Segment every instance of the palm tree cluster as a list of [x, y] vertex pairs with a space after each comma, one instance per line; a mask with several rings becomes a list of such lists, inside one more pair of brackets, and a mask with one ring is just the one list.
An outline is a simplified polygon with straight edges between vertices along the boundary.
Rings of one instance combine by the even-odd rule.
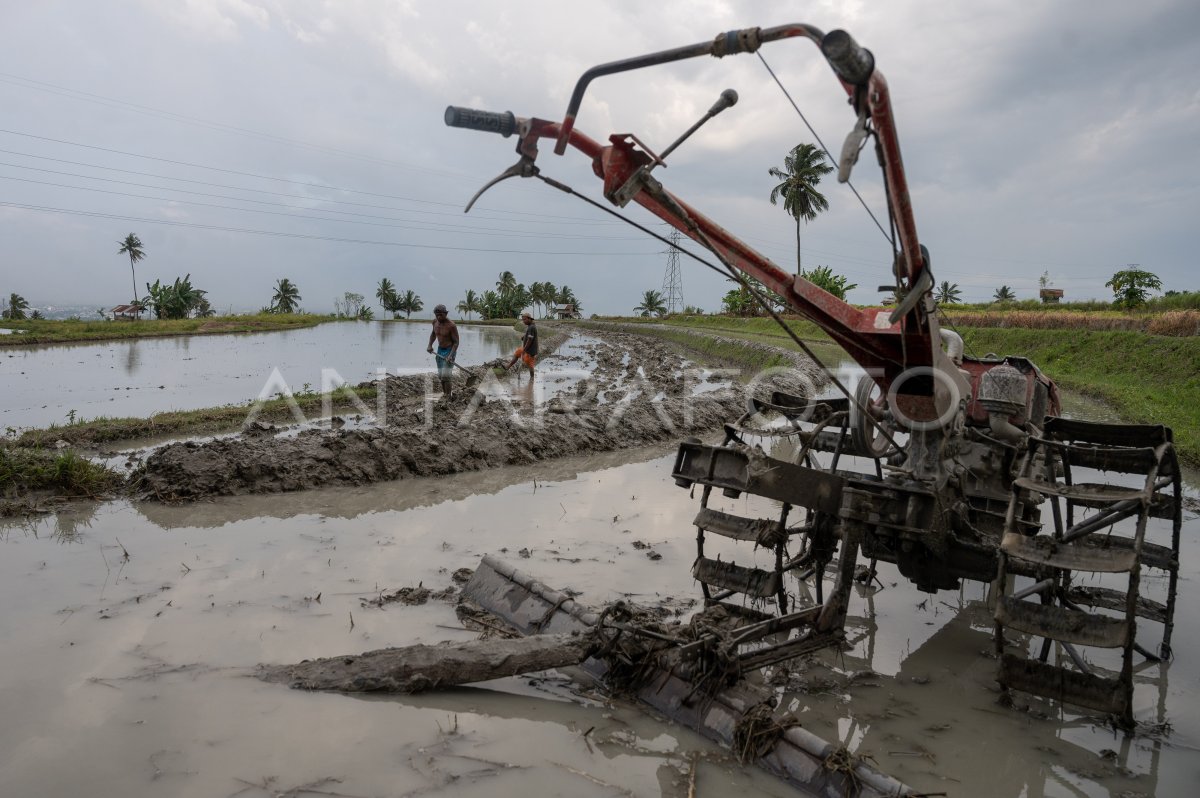
[[190, 273], [181, 279], [177, 277], [172, 284], [163, 284], [157, 279], [153, 284], [147, 283], [147, 296], [138, 302], [140, 307], [153, 308], [156, 319], [183, 319], [193, 316], [202, 317], [213, 316], [215, 312], [206, 298], [206, 291], [199, 289], [190, 284]]
[[399, 291], [391, 280], [387, 278], [382, 278], [377, 287], [375, 295], [384, 311], [392, 313], [392, 318], [399, 318], [399, 313], [404, 312], [407, 318], [411, 318], [411, 313], [421, 311], [424, 307], [423, 300], [411, 289], [403, 292]]
[[[10, 320], [22, 320], [27, 318], [25, 311], [29, 308], [29, 303], [20, 295], [15, 293], [11, 293], [6, 306], [0, 315], [2, 318]], [[33, 312], [39, 316], [38, 311]]]
[[556, 287], [552, 282], [534, 282], [527, 287], [524, 283], [518, 282], [513, 272], [507, 270], [499, 274], [494, 289], [488, 289], [479, 294], [472, 290], [468, 290], [463, 300], [457, 302], [456, 309], [468, 318], [473, 313], [478, 313], [483, 319], [515, 318], [525, 309], [532, 308], [536, 316], [544, 317], [551, 306], [572, 304], [578, 312], [580, 308], [579, 300], [569, 286]]

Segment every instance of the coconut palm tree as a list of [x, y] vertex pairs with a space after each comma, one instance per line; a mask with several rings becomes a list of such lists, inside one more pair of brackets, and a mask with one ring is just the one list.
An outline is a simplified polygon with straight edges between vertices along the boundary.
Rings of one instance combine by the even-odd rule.
[[823, 176], [833, 171], [833, 167], [825, 162], [825, 154], [810, 143], [798, 144], [785, 158], [784, 168], [770, 167], [769, 175], [782, 181], [771, 190], [769, 200], [773, 206], [782, 197], [785, 210], [796, 219], [797, 255], [797, 273], [802, 272], [801, 257], [801, 221], [813, 221], [819, 213], [828, 209], [828, 200], [815, 189]]
[[543, 294], [547, 315], [550, 313], [554, 305], [557, 304], [557, 288], [550, 280], [543, 283]]
[[507, 270], [500, 273], [499, 278], [496, 284], [497, 291], [502, 294], [506, 293], [516, 287], [517, 281], [513, 272]]
[[11, 293], [9, 299], [7, 308], [3, 312], [3, 317], [12, 320], [21, 320], [26, 318], [26, 311], [29, 306], [28, 302], [21, 296], [15, 293]]
[[993, 301], [1001, 304], [1015, 301], [1016, 298], [1014, 293], [1011, 288], [1006, 285], [1003, 285], [995, 291], [993, 297]]
[[462, 314], [466, 314], [469, 320], [471, 312], [481, 312], [481, 305], [479, 296], [472, 290], [468, 289], [464, 298], [458, 302], [456, 309]]
[[277, 281], [271, 305], [272, 312], [279, 313], [295, 313], [298, 307], [298, 303], [302, 298], [298, 291], [298, 287], [287, 278], [282, 278]]
[[138, 306], [134, 314], [140, 314], [141, 307], [137, 297], [135, 263], [146, 257], [142, 243], [136, 234], [131, 232], [124, 240], [118, 242], [119, 246], [118, 254], [127, 254], [130, 260], [133, 291], [133, 304]]
[[411, 312], [420, 312], [423, 308], [423, 302], [420, 297], [411, 290], [407, 290], [403, 295], [399, 296], [396, 306], [397, 310], [402, 311], [406, 313], [406, 319], [411, 318]]
[[390, 312], [394, 312], [393, 307], [395, 303], [396, 295], [396, 289], [394, 284], [387, 278], [382, 278], [379, 283], [375, 294], [383, 310]]
[[961, 298], [961, 291], [957, 283], [951, 283], [948, 281], [942, 281], [936, 292], [935, 297], [938, 303], [943, 304], [955, 304], [959, 302]]
[[648, 290], [644, 292], [641, 303], [632, 310], [643, 317], [656, 316], [660, 317], [666, 314], [667, 308], [659, 291], [653, 290]]
[[530, 300], [537, 309], [537, 317], [541, 318], [544, 314], [542, 309], [545, 302], [544, 283], [535, 280], [528, 288]]

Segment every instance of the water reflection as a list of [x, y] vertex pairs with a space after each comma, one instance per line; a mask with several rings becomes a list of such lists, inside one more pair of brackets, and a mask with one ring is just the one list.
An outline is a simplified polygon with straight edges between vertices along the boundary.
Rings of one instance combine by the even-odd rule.
[[[1031, 798], [1055, 795], [1105, 796], [1158, 794], [1167, 696], [1166, 667], [1144, 662], [1135, 678], [1139, 695], [1150, 700], [1137, 735], [1127, 736], [1106, 727], [1102, 721], [1036, 700], [1021, 701], [1014, 709], [1000, 706], [992, 679], [995, 661], [982, 655], [992, 647], [992, 611], [985, 599], [960, 596], [957, 602], [929, 595], [926, 602], [942, 601], [941, 626], [928, 639], [899, 658], [899, 669], [893, 676], [882, 676], [890, 646], [875, 644], [882, 629], [876, 614], [874, 593], [886, 597], [886, 589], [860, 590], [859, 614], [847, 618], [848, 651], [823, 658], [829, 669], [802, 670], [798, 692], [781, 691], [781, 704], [795, 709], [812, 704], [815, 690], [830, 698], [845, 691], [846, 709], [837, 722], [836, 744], [873, 757], [884, 770], [915, 787], [943, 782], [979, 783], [980, 767], [987, 771], [987, 796]], [[894, 612], [897, 597], [893, 595], [888, 602]], [[886, 691], [886, 700], [878, 701], [880, 691]]]
[[380, 343], [383, 344], [389, 341], [394, 337], [397, 324], [382, 322], [375, 325], [378, 331]]
[[[429, 326], [399, 322], [341, 322], [292, 331], [171, 337], [66, 345], [38, 346], [8, 351], [0, 361], [0, 379], [5, 385], [5, 400], [0, 409], [0, 426], [29, 427], [59, 422], [73, 409], [80, 419], [123, 416], [145, 417], [159, 412], [243, 403], [256, 397], [275, 368], [291, 386], [320, 385], [322, 369], [331, 369], [352, 385], [375, 377], [377, 368], [430, 370], [433, 364], [426, 352]], [[460, 325], [460, 358], [464, 364], [484, 362], [510, 352], [518, 334], [505, 327]]]
[[527, 466], [512, 466], [484, 471], [449, 475], [435, 479], [414, 478], [356, 488], [341, 487], [303, 491], [283, 497], [275, 495], [236, 497], [188, 505], [175, 505], [151, 501], [139, 502], [134, 505], [138, 512], [156, 526], [167, 530], [181, 528], [216, 528], [248, 518], [292, 518], [308, 514], [328, 518], [352, 519], [368, 513], [408, 510], [498, 493], [506, 488], [530, 482], [569, 482], [587, 472], [653, 460], [674, 449], [673, 445], [663, 445], [558, 459]]
[[125, 372], [127, 376], [134, 376], [139, 368], [141, 362], [139, 346], [139, 341], [136, 340], [125, 343], [125, 353], [124, 362]]

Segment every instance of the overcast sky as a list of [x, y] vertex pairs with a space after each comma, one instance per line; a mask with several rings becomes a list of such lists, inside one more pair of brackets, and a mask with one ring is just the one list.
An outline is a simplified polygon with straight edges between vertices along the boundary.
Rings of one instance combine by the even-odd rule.
[[[509, 180], [492, 189], [468, 216], [460, 211], [476, 189], [515, 160], [512, 140], [443, 126], [448, 103], [561, 120], [577, 76], [595, 64], [707, 40], [728, 29], [806, 21], [826, 30], [844, 27], [872, 52], [890, 84], [921, 240], [930, 248], [935, 278], [960, 284], [967, 301], [984, 301], [1003, 283], [1031, 298], [1044, 271], [1069, 299], [1112, 298], [1103, 282], [1130, 262], [1158, 274], [1167, 289], [1200, 290], [1195, 268], [1200, 212], [1200, 5], [1192, 0], [1125, 2], [689, 2], [625, 3], [254, 0], [0, 0], [0, 293], [21, 293], [34, 304], [113, 305], [131, 298], [131, 274], [117, 242], [134, 231], [148, 254], [137, 270], [138, 284], [190, 274], [220, 311], [257, 309], [281, 276], [298, 284], [307, 310], [326, 311], [345, 290], [372, 296], [382, 276], [421, 295], [428, 307], [492, 287], [500, 271], [571, 286], [590, 313], [628, 313], [644, 290], [662, 286], [665, 246], [538, 181]], [[597, 81], [589, 90], [577, 127], [595, 138], [631, 131], [655, 150], [664, 149], [730, 86], [742, 99], [674, 153], [658, 176], [671, 189], [785, 267], [795, 267], [794, 221], [766, 200], [773, 183], [767, 172], [797, 143], [812, 139], [756, 56], [698, 59]], [[889, 277], [889, 246], [851, 194], [830, 177], [822, 184], [832, 209], [803, 229], [804, 266], [828, 265], [860, 285], [849, 298], [869, 304]], [[840, 87], [810, 42], [794, 40], [766, 46], [761, 53], [835, 153], [854, 121]], [[580, 154], [557, 157], [543, 145], [542, 172], [599, 199], [601, 186]], [[727, 287], [720, 278], [684, 260], [684, 301], [714, 311]], [[881, 215], [878, 169], [864, 156], [853, 182]], [[628, 215], [646, 224], [653, 217], [632, 205]]]

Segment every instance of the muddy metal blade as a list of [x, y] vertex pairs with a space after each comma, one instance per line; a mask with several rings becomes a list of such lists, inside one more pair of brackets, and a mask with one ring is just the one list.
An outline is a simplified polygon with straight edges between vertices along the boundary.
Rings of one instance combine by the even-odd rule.
[[[564, 593], [551, 589], [535, 578], [490, 555], [485, 557], [464, 589], [465, 595], [522, 632], [583, 630], [596, 624], [600, 616]], [[853, 766], [852, 774], [828, 765], [840, 748], [795, 725], [782, 732], [771, 749], [755, 763], [788, 783], [813, 796], [850, 795], [873, 798], [914, 795], [914, 790], [860, 761]], [[636, 693], [636, 698], [672, 720], [730, 748], [739, 723], [749, 711], [765, 703], [770, 695], [741, 681], [712, 695], [698, 695], [694, 684], [673, 671], [659, 668]], [[589, 658], [582, 667], [592, 675], [601, 675], [607, 667], [601, 660]]]

